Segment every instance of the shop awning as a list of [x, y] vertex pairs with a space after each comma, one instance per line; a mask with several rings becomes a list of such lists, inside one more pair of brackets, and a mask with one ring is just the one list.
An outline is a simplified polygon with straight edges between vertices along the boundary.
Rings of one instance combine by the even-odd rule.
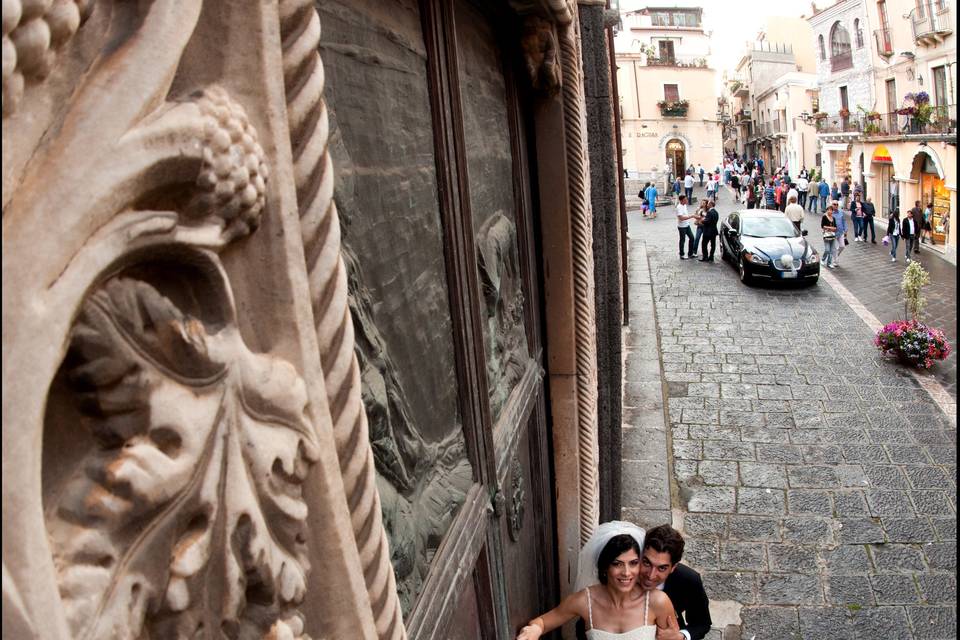
[[881, 164], [893, 164], [893, 161], [889, 151], [884, 145], [879, 145], [874, 151], [871, 162]]

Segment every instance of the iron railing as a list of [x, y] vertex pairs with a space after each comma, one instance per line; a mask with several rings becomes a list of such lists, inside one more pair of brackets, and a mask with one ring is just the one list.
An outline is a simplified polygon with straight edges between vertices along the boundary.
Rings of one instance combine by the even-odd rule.
[[873, 31], [878, 55], [886, 57], [892, 56], [894, 52], [892, 40], [892, 34], [890, 29], [877, 29]]
[[646, 66], [660, 66], [671, 67], [694, 68], [707, 68], [708, 64], [705, 57], [679, 56], [670, 56], [662, 57], [647, 56], [646, 61]]
[[856, 133], [866, 137], [879, 137], [921, 135], [940, 135], [957, 134], [957, 118], [956, 105], [940, 105], [931, 107], [929, 114], [921, 116], [894, 112], [867, 114], [860, 113], [843, 116], [839, 114], [832, 114], [814, 121], [817, 133]]
[[835, 55], [830, 58], [831, 72], [833, 73], [848, 69], [853, 68], [852, 51], [846, 52]]

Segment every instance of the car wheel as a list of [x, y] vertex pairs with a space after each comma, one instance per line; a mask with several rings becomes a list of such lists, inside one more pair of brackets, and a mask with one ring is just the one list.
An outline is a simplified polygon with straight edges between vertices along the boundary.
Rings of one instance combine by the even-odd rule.
[[739, 276], [741, 282], [745, 284], [749, 283], [751, 279], [750, 275], [747, 271], [742, 257], [741, 257], [738, 264]]

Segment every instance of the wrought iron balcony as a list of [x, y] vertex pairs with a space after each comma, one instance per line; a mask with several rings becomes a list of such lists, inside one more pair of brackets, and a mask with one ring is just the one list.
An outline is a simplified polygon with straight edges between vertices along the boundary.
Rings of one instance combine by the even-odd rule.
[[925, 1], [909, 13], [915, 41], [919, 44], [928, 45], [933, 45], [943, 41], [947, 35], [953, 32], [953, 18], [949, 3], [943, 0], [938, 0], [934, 2]]
[[894, 54], [894, 51], [892, 39], [892, 34], [890, 29], [878, 29], [873, 31], [878, 55], [888, 58]]

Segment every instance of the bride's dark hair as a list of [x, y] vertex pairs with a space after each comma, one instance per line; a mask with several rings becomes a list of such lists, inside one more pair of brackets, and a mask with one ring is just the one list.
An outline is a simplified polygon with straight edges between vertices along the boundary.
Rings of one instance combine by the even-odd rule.
[[621, 534], [611, 538], [603, 548], [597, 560], [597, 570], [599, 579], [601, 584], [607, 584], [607, 570], [617, 557], [628, 550], [633, 549], [639, 557], [641, 553], [640, 547], [636, 539], [632, 536], [628, 534]]

